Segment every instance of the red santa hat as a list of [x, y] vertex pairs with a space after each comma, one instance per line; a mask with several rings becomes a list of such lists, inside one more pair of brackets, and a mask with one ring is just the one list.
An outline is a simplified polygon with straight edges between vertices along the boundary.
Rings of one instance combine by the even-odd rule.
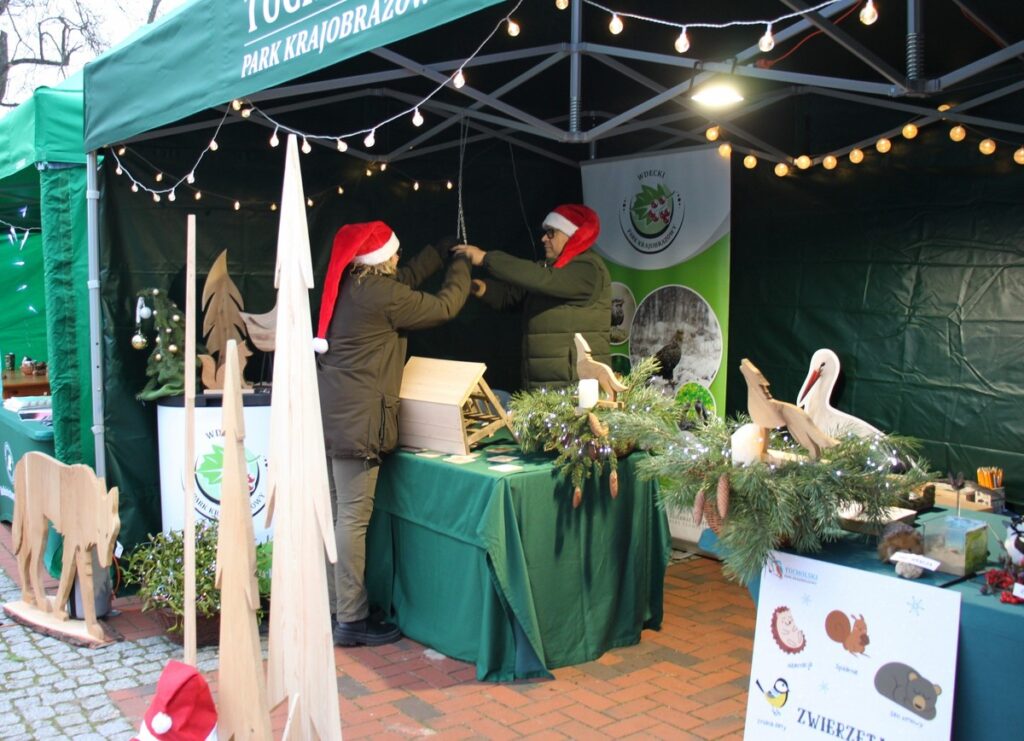
[[587, 250], [595, 243], [600, 231], [600, 224], [598, 216], [594, 210], [582, 204], [564, 204], [557, 207], [544, 218], [543, 227], [556, 229], [566, 234], [569, 238], [561, 253], [554, 263], [554, 268], [561, 268], [573, 259], [577, 255]]
[[382, 221], [374, 221], [365, 223], [347, 224], [341, 227], [335, 235], [324, 285], [316, 337], [313, 341], [314, 350], [319, 353], [327, 352], [328, 346], [326, 339], [344, 272], [350, 263], [373, 265], [383, 263], [397, 252], [400, 242], [391, 228]]
[[217, 741], [216, 723], [217, 715], [212, 695], [204, 678], [194, 667], [171, 659], [165, 667], [157, 683], [156, 692], [144, 717], [138, 733], [131, 741]]

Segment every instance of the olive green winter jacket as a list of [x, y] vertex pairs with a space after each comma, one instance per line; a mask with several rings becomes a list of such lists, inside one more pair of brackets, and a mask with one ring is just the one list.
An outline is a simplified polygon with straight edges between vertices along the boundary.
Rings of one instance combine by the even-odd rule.
[[588, 342], [595, 360], [610, 364], [611, 285], [609, 273], [601, 257], [591, 249], [578, 255], [561, 268], [514, 257], [499, 251], [486, 252], [483, 265], [495, 280], [485, 280], [486, 288], [481, 300], [492, 308], [509, 309], [521, 304], [524, 320], [522, 347], [522, 385], [527, 389], [567, 385], [577, 380], [576, 357], [573, 334], [580, 331]]
[[470, 266], [465, 258], [456, 258], [451, 261], [441, 288], [435, 295], [414, 289], [444, 264], [436, 249], [429, 247], [422, 250], [393, 276], [366, 274], [360, 281], [354, 278], [350, 268], [344, 274], [327, 335], [328, 350], [317, 358], [319, 392], [327, 455], [331, 457], [375, 459], [395, 448], [398, 441], [399, 396], [406, 354], [407, 331], [437, 326], [454, 317], [466, 302], [470, 283]]

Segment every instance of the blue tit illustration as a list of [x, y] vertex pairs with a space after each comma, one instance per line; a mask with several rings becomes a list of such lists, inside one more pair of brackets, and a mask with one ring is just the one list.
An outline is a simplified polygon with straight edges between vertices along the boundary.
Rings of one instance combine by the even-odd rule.
[[787, 703], [789, 692], [789, 686], [785, 679], [781, 677], [775, 680], [771, 690], [765, 691], [758, 680], [755, 680], [756, 687], [764, 694], [767, 701], [772, 707], [773, 714], [780, 715], [779, 710]]

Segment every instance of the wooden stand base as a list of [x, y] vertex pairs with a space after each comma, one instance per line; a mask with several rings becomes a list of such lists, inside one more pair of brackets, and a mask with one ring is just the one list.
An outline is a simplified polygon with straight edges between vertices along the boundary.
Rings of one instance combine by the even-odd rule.
[[[96, 648], [124, 640], [120, 633], [104, 622], [99, 622], [104, 634], [103, 638], [98, 638], [90, 634], [85, 621], [76, 619], [60, 620], [55, 613], [42, 611], [20, 600], [4, 604], [3, 609], [11, 620], [40, 633], [79, 647]], [[53, 597], [48, 597], [49, 602], [53, 605]]]

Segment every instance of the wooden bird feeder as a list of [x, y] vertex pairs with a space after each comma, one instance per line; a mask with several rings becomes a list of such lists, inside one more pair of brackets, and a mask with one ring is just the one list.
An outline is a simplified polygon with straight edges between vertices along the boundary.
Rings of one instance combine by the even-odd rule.
[[490, 436], [503, 427], [509, 428], [504, 409], [483, 378], [486, 364], [436, 359], [412, 356], [405, 366], [400, 394], [401, 404], [399, 423], [400, 444], [407, 447], [424, 448], [454, 454], [468, 454], [474, 444]]

